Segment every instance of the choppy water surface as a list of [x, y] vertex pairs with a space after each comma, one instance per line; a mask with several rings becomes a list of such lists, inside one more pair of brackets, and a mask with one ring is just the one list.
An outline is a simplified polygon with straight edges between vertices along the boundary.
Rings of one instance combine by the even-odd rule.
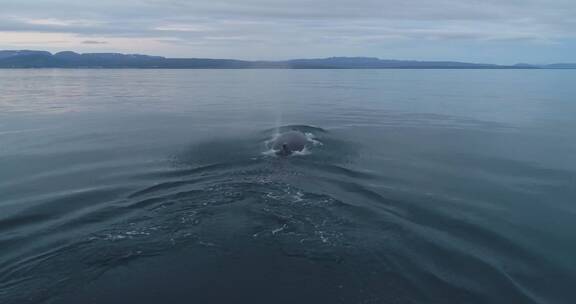
[[[338, 70], [4, 70], [0, 72], [0, 303], [503, 303], [572, 303], [576, 297], [576, 71]], [[301, 155], [285, 158], [267, 154], [267, 142], [279, 131], [297, 129], [319, 141]]]

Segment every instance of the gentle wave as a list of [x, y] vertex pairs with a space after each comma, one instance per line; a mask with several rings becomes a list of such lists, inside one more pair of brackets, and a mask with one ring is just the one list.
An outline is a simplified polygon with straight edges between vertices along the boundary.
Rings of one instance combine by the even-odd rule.
[[[179, 154], [171, 161], [172, 167], [161, 170], [154, 168], [132, 175], [132, 180], [151, 181], [151, 185], [140, 187], [118, 185], [66, 193], [57, 198], [47, 199], [19, 215], [0, 220], [0, 229], [4, 234], [0, 242], [3, 247], [21, 248], [10, 252], [0, 266], [0, 290], [7, 303], [36, 303], [49, 300], [98, 277], [110, 269], [145, 258], [161, 255], [180, 249], [201, 246], [223, 251], [229, 246], [227, 236], [230, 230], [242, 231], [245, 237], [257, 242], [276, 243], [286, 256], [341, 264], [345, 260], [366, 262], [355, 266], [362, 269], [368, 265], [379, 270], [390, 280], [406, 286], [396, 286], [399, 297], [407, 285], [417, 293], [411, 298], [424, 300], [438, 295], [430, 294], [430, 287], [461, 293], [463, 300], [471, 295], [493, 301], [498, 289], [505, 289], [507, 294], [526, 303], [539, 303], [539, 296], [524, 284], [531, 283], [523, 279], [535, 275], [534, 265], [546, 263], [546, 258], [534, 254], [522, 237], [510, 235], [491, 227], [498, 219], [480, 216], [461, 206], [447, 212], [445, 198], [412, 191], [409, 197], [393, 188], [383, 189], [371, 184], [402, 183], [383, 175], [356, 169], [350, 165], [360, 148], [335, 137], [329, 131], [312, 127], [298, 126], [313, 133], [324, 143], [308, 156], [284, 159], [262, 157], [257, 151], [262, 148], [260, 136], [232, 142], [198, 144]], [[231, 157], [219, 157], [212, 153], [202, 158], [211, 148], [223, 153], [230, 152]], [[477, 272], [478, 278], [473, 279], [464, 275], [461, 267], [470, 267], [465, 273]], [[437, 263], [436, 258], [451, 258], [451, 263]], [[241, 215], [250, 221], [241, 221], [230, 214]], [[95, 170], [100, 166], [89, 166], [80, 170]], [[488, 293], [486, 288], [497, 288]], [[27, 231], [25, 235], [17, 230]]]

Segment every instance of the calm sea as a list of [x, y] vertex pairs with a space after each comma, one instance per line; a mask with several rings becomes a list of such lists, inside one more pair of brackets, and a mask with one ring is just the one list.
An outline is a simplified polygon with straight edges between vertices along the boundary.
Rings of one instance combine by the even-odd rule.
[[[0, 70], [0, 304], [58, 303], [575, 303], [576, 291], [576, 70], [56, 70]], [[292, 129], [308, 133], [318, 141], [305, 155], [282, 158], [267, 155], [265, 142], [278, 132]]]

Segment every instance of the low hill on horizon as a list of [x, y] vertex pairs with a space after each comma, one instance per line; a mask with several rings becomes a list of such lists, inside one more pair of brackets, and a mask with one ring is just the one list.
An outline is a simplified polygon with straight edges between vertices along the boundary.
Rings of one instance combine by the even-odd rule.
[[160, 56], [154, 56], [135, 54], [107, 53], [78, 53], [70, 51], [64, 51], [53, 54], [46, 51], [22, 50], [5, 50], [0, 52], [0, 68], [146, 68], [169, 69], [237, 69], [262, 68], [291, 69], [540, 69], [544, 68], [565, 69], [576, 68], [576, 64], [564, 63], [545, 65], [518, 64], [514, 65], [503, 65], [449, 61], [426, 61], [381, 59], [373, 57], [336, 57], [309, 59], [298, 59], [279, 61], [255, 61], [228, 59], [187, 58], [168, 58]]

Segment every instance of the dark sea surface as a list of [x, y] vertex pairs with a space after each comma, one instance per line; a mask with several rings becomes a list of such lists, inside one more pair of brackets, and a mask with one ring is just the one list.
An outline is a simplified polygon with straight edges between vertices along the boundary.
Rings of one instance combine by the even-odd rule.
[[[0, 70], [0, 304], [55, 303], [521, 303], [576, 303], [576, 70], [56, 70]], [[266, 142], [278, 132], [297, 129], [318, 140], [304, 155], [282, 157], [266, 154]]]

